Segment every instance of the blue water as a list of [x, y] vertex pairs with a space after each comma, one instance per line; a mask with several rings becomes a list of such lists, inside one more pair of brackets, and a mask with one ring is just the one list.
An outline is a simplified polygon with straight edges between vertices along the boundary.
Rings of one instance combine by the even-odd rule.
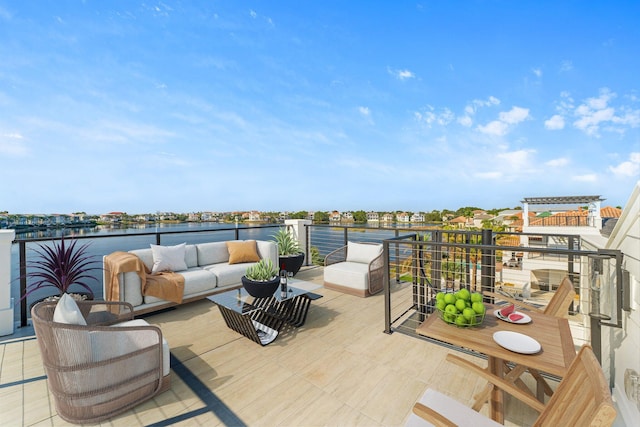
[[[161, 245], [173, 245], [185, 242], [192, 244], [207, 242], [235, 240], [236, 227], [232, 224], [208, 223], [182, 223], [177, 224], [140, 225], [127, 228], [118, 228], [99, 226], [94, 228], [41, 230], [17, 234], [16, 239], [51, 238], [81, 236], [86, 237], [101, 236], [95, 239], [89, 238], [78, 240], [78, 244], [88, 244], [87, 254], [95, 256], [99, 262], [96, 266], [102, 268], [102, 256], [117, 251], [126, 251], [143, 248], [156, 243], [156, 234], [140, 235], [144, 233], [167, 232], [181, 232], [177, 234], [162, 234]], [[313, 227], [311, 234], [311, 246], [318, 248], [321, 256], [343, 245], [344, 229], [337, 227]], [[394, 236], [395, 230], [363, 227], [349, 230], [348, 241], [380, 241]], [[17, 244], [13, 244], [11, 251], [12, 262], [11, 271], [11, 293], [16, 302], [15, 318], [20, 319], [20, 310], [18, 301], [20, 297], [19, 284], [19, 249]], [[254, 227], [238, 226], [238, 239], [273, 240], [272, 235], [277, 231], [278, 227]], [[93, 275], [96, 279], [89, 284], [97, 299], [102, 299], [102, 271], [95, 271]], [[30, 294], [27, 300], [30, 303], [52, 294], [53, 287]], [[27, 243], [27, 262], [36, 258], [32, 248], [37, 248], [37, 244], [48, 244], [45, 242]], [[210, 233], [201, 230], [215, 230]], [[189, 231], [200, 231], [194, 234]]]

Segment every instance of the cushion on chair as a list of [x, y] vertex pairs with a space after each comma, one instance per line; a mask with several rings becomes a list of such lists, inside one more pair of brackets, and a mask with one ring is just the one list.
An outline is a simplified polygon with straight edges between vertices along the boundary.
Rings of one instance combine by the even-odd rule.
[[[163, 335], [162, 339], [163, 375], [164, 377], [170, 373], [170, 351], [168, 343]], [[121, 327], [125, 328], [128, 326], [149, 326], [149, 323], [142, 319], [136, 319], [127, 321], [113, 325], [115, 327]], [[149, 345], [144, 343], [139, 343], [142, 345]], [[126, 349], [130, 352], [130, 347]]]
[[[462, 426], [487, 427], [503, 427], [502, 425], [480, 414], [469, 407], [454, 399], [448, 396], [431, 389], [428, 389], [421, 398], [419, 402], [441, 414], [457, 425]], [[412, 412], [404, 425], [408, 427], [429, 426], [433, 425]]]
[[257, 252], [257, 245], [255, 240], [248, 240], [246, 241], [227, 241], [226, 243], [229, 253], [229, 264], [233, 264], [251, 262], [256, 262], [260, 261], [260, 257]]
[[150, 245], [153, 256], [153, 262], [152, 273], [157, 273], [165, 271], [170, 271], [174, 272], [178, 271], [187, 270], [187, 265], [185, 260], [186, 248], [186, 243], [173, 246], [168, 246]]
[[374, 244], [369, 244], [349, 242], [347, 244], [347, 252], [346, 261], [351, 262], [363, 263], [368, 264], [374, 259], [382, 253], [383, 249], [382, 245]]
[[340, 262], [324, 267], [324, 281], [334, 284], [361, 290], [367, 290], [369, 282], [368, 281], [368, 263], [352, 262]]
[[53, 321], [55, 322], [75, 325], [86, 326], [87, 324], [75, 300], [68, 293], [64, 293], [56, 305], [53, 316]]

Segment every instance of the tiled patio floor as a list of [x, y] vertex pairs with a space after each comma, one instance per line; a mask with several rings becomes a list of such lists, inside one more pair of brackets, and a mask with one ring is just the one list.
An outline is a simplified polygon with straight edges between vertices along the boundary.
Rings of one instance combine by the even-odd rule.
[[[320, 288], [323, 298], [313, 302], [305, 326], [286, 330], [270, 346], [262, 347], [228, 329], [215, 305], [205, 300], [182, 306], [174, 310], [147, 317], [147, 321], [160, 327], [171, 347], [172, 386], [170, 390], [104, 424], [118, 426], [159, 425], [209, 426], [226, 425], [275, 426], [394, 426], [403, 424], [413, 404], [428, 387], [444, 392], [469, 405], [472, 397], [486, 382], [460, 371], [444, 360], [449, 349], [398, 333], [384, 334], [383, 295], [363, 299]], [[67, 425], [57, 414], [49, 394], [35, 336], [14, 339], [0, 338], [0, 426], [40, 426]], [[507, 397], [506, 425], [531, 425], [536, 413]], [[312, 268], [300, 272], [296, 278], [322, 283], [322, 268]], [[479, 364], [486, 364], [482, 359], [464, 355]], [[486, 415], [488, 408], [486, 404], [482, 411]]]

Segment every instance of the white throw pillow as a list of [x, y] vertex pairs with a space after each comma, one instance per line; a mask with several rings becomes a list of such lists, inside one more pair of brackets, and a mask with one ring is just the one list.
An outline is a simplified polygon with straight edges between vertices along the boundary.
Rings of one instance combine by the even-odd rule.
[[363, 263], [367, 264], [382, 253], [383, 248], [381, 244], [371, 244], [348, 242], [347, 245], [347, 253], [346, 262], [352, 262]]
[[58, 302], [54, 311], [53, 320], [54, 322], [85, 326], [87, 325], [86, 321], [82, 315], [76, 302], [68, 293], [64, 293]]
[[156, 273], [164, 271], [171, 271], [173, 272], [185, 270], [187, 269], [185, 258], [186, 250], [186, 243], [173, 246], [161, 246], [150, 244], [153, 257], [153, 263], [152, 273]]

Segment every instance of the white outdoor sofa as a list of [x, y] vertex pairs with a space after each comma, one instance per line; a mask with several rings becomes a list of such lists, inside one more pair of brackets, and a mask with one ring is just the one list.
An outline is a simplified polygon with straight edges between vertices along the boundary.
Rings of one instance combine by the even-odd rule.
[[[185, 282], [182, 303], [186, 303], [205, 298], [210, 295], [239, 287], [241, 286], [241, 278], [248, 267], [256, 262], [248, 262], [230, 263], [230, 255], [227, 243], [223, 241], [186, 245], [184, 249], [184, 269], [172, 270], [184, 277]], [[176, 303], [148, 295], [142, 295], [140, 276], [135, 272], [119, 273], [119, 296], [118, 300], [130, 303], [133, 307], [136, 315], [151, 312], [177, 305]], [[256, 240], [257, 253], [260, 259], [271, 260], [274, 266], [278, 267], [278, 248], [275, 242]], [[154, 265], [154, 255], [151, 247], [146, 249], [132, 250], [128, 253], [138, 256], [150, 272]], [[110, 282], [109, 273], [105, 264], [103, 280], [103, 295], [108, 295], [107, 288]], [[230, 241], [234, 242], [251, 242], [249, 241]]]

